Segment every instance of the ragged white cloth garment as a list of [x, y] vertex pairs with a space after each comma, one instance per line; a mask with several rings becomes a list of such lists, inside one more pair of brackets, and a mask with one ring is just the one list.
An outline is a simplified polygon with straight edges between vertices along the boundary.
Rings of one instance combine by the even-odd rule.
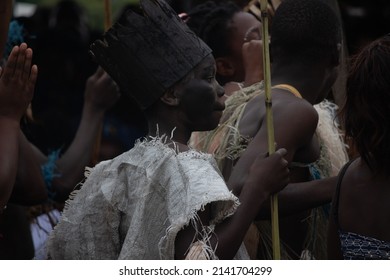
[[[102, 162], [95, 166], [73, 199], [68, 202], [60, 221], [51, 234], [48, 246], [48, 257], [54, 259], [174, 259], [174, 244], [177, 233], [185, 226], [197, 219], [197, 211], [201, 210], [206, 204], [210, 204], [212, 209], [212, 219], [210, 225], [200, 230], [204, 233], [203, 252], [207, 253], [205, 258], [216, 258], [212, 249], [207, 247], [209, 238], [216, 224], [234, 213], [239, 204], [238, 199], [228, 189], [211, 155], [197, 152], [193, 150], [180, 153], [164, 144], [163, 137], [136, 143], [135, 147], [112, 160]], [[244, 251], [239, 257], [248, 258]], [[240, 250], [245, 250], [242, 245]]]

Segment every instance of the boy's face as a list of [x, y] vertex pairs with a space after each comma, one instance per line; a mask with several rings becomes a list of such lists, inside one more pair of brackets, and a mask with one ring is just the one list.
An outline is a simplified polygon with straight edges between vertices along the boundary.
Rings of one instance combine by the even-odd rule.
[[186, 78], [187, 81], [182, 83], [178, 88], [179, 106], [182, 112], [182, 119], [187, 127], [192, 131], [202, 131], [214, 129], [218, 124], [225, 106], [224, 103], [224, 90], [218, 83], [215, 78], [216, 70], [215, 62], [213, 56], [209, 55], [189, 74], [190, 76]]

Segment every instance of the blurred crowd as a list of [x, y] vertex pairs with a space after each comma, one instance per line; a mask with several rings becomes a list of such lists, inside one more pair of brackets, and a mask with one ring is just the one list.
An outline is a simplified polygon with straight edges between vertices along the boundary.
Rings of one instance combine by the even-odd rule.
[[[135, 102], [127, 95], [121, 94], [117, 86], [97, 64], [90, 53], [90, 44], [101, 36], [104, 30], [94, 30], [90, 26], [86, 8], [71, 0], [62, 0], [52, 7], [38, 6], [32, 16], [11, 17], [8, 23], [5, 15], [0, 24], [8, 26], [6, 41], [0, 40], [4, 45], [2, 60], [3, 73], [7, 73], [6, 60], [16, 63], [23, 53], [26, 61], [23, 67], [39, 66], [32, 97], [17, 108], [24, 112], [14, 118], [20, 118], [20, 130], [15, 137], [17, 144], [28, 152], [14, 154], [26, 165], [23, 170], [20, 163], [14, 169], [16, 180], [9, 189], [2, 203], [4, 209], [0, 215], [0, 259], [44, 259], [45, 243], [51, 231], [60, 218], [65, 202], [77, 184], [83, 180], [85, 167], [91, 167], [102, 161], [111, 159], [132, 148], [136, 141], [147, 134], [148, 128], [144, 115]], [[344, 40], [344, 58], [357, 54], [363, 48], [376, 39], [390, 32], [390, 2], [385, 0], [366, 1], [362, 0], [340, 0], [331, 2], [342, 21]], [[204, 2], [195, 0], [189, 1], [171, 0], [166, 2], [184, 19], [189, 15], [188, 24], [191, 25], [191, 12]], [[259, 18], [254, 8], [258, 1], [235, 0], [237, 6]], [[29, 168], [29, 162], [36, 159], [39, 164], [38, 168], [42, 174], [43, 182], [33, 181]], [[224, 91], [229, 92], [229, 82], [245, 82], [245, 76], [235, 80], [220, 78], [219, 82], [226, 86]], [[115, 21], [127, 9], [138, 10], [138, 5], [129, 4], [123, 7], [123, 10], [113, 17]], [[332, 98], [335, 103], [344, 99], [345, 91], [341, 90]], [[0, 144], [8, 151], [12, 151], [1, 140]], [[283, 1], [269, 1], [270, 5], [279, 3]], [[192, 22], [195, 30], [197, 22]], [[13, 1], [2, 1], [7, 4]], [[27, 63], [29, 56], [32, 62]], [[6, 85], [12, 83], [6, 80]]]

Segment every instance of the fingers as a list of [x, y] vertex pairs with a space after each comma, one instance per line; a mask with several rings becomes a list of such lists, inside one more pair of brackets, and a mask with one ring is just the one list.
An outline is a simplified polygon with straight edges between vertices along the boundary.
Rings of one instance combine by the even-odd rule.
[[117, 85], [111, 77], [100, 67], [99, 67], [93, 75], [89, 77], [86, 85], [85, 96], [86, 103], [93, 105], [93, 108], [100, 110], [105, 110], [109, 108], [118, 100], [120, 96], [120, 92]]
[[113, 79], [103, 70], [103, 74], [100, 78], [101, 83], [106, 87], [112, 90], [114, 90], [118, 91], [119, 89], [117, 85]]
[[23, 67], [23, 71], [21, 77], [23, 79], [28, 79], [30, 75], [32, 59], [33, 54], [32, 49], [28, 48], [25, 52], [25, 59]]
[[15, 77], [22, 77], [23, 73], [24, 65], [26, 56], [27, 44], [23, 43], [20, 45], [19, 52], [16, 62], [14, 74]]
[[287, 160], [286, 161], [285, 157], [287, 154], [287, 150], [283, 148], [279, 149], [273, 154], [278, 155], [280, 156], [281, 164], [283, 168], [287, 168], [289, 164]]
[[28, 82], [28, 90], [30, 94], [33, 94], [34, 89], [38, 74], [38, 69], [37, 65], [33, 65], [31, 68], [31, 70]]
[[287, 154], [287, 149], [279, 149], [268, 157], [264, 158], [264, 154], [258, 156], [254, 162], [251, 167], [249, 176], [251, 177], [247, 180], [252, 180], [262, 188], [269, 194], [275, 193], [279, 191], [283, 188], [288, 184], [290, 179], [289, 176], [290, 172], [288, 166], [288, 161], [284, 158]]
[[15, 46], [12, 50], [9, 56], [4, 69], [3, 72], [2, 78], [5, 83], [8, 83], [15, 71], [16, 63], [19, 53], [19, 46]]
[[96, 71], [95, 74], [97, 78], [98, 78], [102, 77], [105, 73], [105, 72], [101, 66], [99, 66]]
[[28, 80], [26, 84], [26, 89], [25, 94], [26, 92], [26, 98], [31, 102], [32, 99], [34, 94], [34, 90], [38, 74], [38, 70], [37, 65], [33, 65], [31, 68], [31, 72], [29, 74]]
[[281, 148], [276, 151], [274, 152], [277, 153], [283, 157], [287, 155], [287, 150], [285, 148]]
[[12, 50], [10, 55], [7, 61], [5, 68], [0, 75], [5, 83], [7, 84], [12, 78], [17, 79], [26, 80], [30, 80], [31, 64], [32, 62], [33, 52], [31, 48], [28, 48], [26, 43], [23, 43], [19, 46], [15, 46]]

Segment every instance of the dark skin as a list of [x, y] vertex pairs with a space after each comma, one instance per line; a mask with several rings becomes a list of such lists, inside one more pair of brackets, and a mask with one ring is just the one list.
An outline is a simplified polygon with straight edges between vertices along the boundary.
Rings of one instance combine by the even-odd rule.
[[222, 57], [216, 58], [217, 72], [222, 81], [224, 82], [225, 94], [229, 96], [233, 92], [239, 89], [237, 82], [242, 82], [243, 86], [249, 86], [263, 79], [262, 56], [261, 24], [251, 13], [240, 12], [234, 15], [229, 25], [231, 30], [229, 47], [230, 54]]
[[[41, 166], [48, 160], [44, 154], [28, 141], [20, 129], [20, 121], [32, 99], [38, 71], [37, 66], [31, 64], [33, 51], [24, 43], [13, 49], [4, 68], [0, 74], [0, 148], [1, 152], [0, 171], [0, 230], [4, 237], [0, 239], [1, 258], [8, 259], [31, 259], [33, 255], [33, 249], [28, 221], [24, 209], [18, 205], [35, 205], [46, 202], [48, 198], [48, 194], [41, 170]], [[65, 201], [76, 184], [83, 178], [85, 166], [90, 164], [93, 151], [93, 143], [100, 131], [99, 127], [103, 119], [105, 111], [115, 103], [119, 96], [119, 92], [114, 82], [101, 68], [87, 80], [82, 119], [74, 140], [69, 148], [56, 163], [58, 171], [62, 176], [53, 180], [53, 186], [56, 193], [55, 200]], [[0, 3], [0, 57], [2, 57], [8, 31], [8, 27], [12, 9], [12, 0], [7, 0]], [[17, 205], [10, 205], [3, 215], [4, 206], [11, 202]]]
[[[0, 233], [2, 236], [0, 239], [0, 259], [27, 259], [33, 257], [31, 239], [28, 225], [24, 209], [20, 207], [8, 204], [12, 195], [13, 190], [22, 190], [14, 186], [19, 184], [19, 168], [18, 164], [24, 157], [21, 149], [20, 134], [20, 122], [23, 115], [33, 96], [33, 91], [38, 71], [36, 65], [31, 66], [32, 51], [25, 43], [20, 46], [15, 46], [12, 51], [3, 69], [1, 69], [0, 78], [0, 151], [1, 156], [0, 165]], [[25, 200], [29, 202], [38, 202], [46, 197], [46, 191], [39, 167], [35, 161], [31, 162], [29, 156], [23, 164], [28, 164], [28, 170], [33, 175], [25, 185], [24, 196]], [[3, 211], [4, 208], [8, 203], [7, 209]]]
[[[37, 66], [31, 64], [33, 51], [24, 43], [13, 49], [3, 70], [0, 77], [0, 119], [1, 141], [0, 146], [2, 157], [0, 168], [0, 209], [2, 210], [8, 201], [25, 205], [33, 205], [41, 203], [47, 200], [47, 194], [46, 187], [41, 174], [41, 165], [47, 161], [47, 157], [26, 139], [20, 128], [20, 121], [33, 97], [33, 93], [38, 72]], [[85, 99], [80, 126], [70, 147], [56, 163], [59, 172], [63, 175], [52, 182], [57, 194], [56, 199], [60, 201], [64, 201], [77, 183], [83, 178], [84, 168], [90, 164], [94, 145], [91, 145], [100, 131], [100, 124], [103, 119], [105, 111], [113, 105], [119, 97], [119, 92], [114, 82], [100, 67], [88, 80], [86, 84]], [[0, 57], [2, 57], [8, 33], [8, 28], [12, 13], [12, 0], [6, 0], [0, 2]]]
[[[389, 259], [390, 225], [389, 186], [390, 182], [389, 169], [389, 148], [388, 144], [389, 134], [389, 101], [390, 86], [388, 69], [390, 58], [390, 37], [386, 35], [366, 45], [351, 61], [347, 81], [346, 101], [342, 111], [342, 119], [344, 123], [345, 133], [355, 150], [359, 155], [352, 161], [346, 164], [338, 176], [337, 189], [333, 197], [331, 215], [328, 231], [328, 259], [343, 259], [343, 254], [353, 259], [367, 259], [380, 258]], [[349, 237], [345, 247], [341, 250], [340, 241], [342, 237], [340, 233], [351, 233], [361, 236], [355, 239], [353, 235]], [[362, 242], [363, 237], [378, 239], [372, 242], [368, 239]], [[363, 250], [368, 244], [372, 249]], [[360, 251], [355, 244], [362, 245]]]
[[94, 74], [90, 76], [86, 82], [86, 87], [84, 95], [84, 103], [81, 121], [75, 136], [69, 148], [56, 163], [60, 173], [63, 175], [53, 181], [57, 194], [57, 199], [61, 201], [67, 198], [69, 194], [84, 176], [85, 166], [91, 165], [96, 141], [101, 130], [100, 129], [106, 111], [114, 105], [120, 97], [120, 93], [115, 83], [107, 73], [103, 69], [99, 67]]
[[[8, 204], [7, 208], [0, 216], [0, 231], [3, 236], [0, 240], [0, 259], [31, 259], [34, 255], [29, 224], [25, 209], [19, 205], [29, 206], [47, 202], [48, 194], [41, 170], [41, 166], [47, 162], [47, 157], [26, 139], [19, 126], [20, 120], [32, 98], [37, 72], [37, 66], [31, 66], [32, 49], [27, 48], [27, 44], [23, 44], [19, 47], [15, 47], [10, 56], [0, 78], [0, 129], [1, 133], [0, 146], [2, 157], [0, 163], [0, 196], [1, 210]], [[94, 145], [91, 145], [95, 140], [99, 132], [100, 123], [102, 122], [105, 110], [115, 102], [120, 95], [112, 80], [101, 68], [89, 78], [86, 85], [85, 100], [81, 122], [75, 138], [69, 148], [56, 163], [57, 172], [63, 175], [52, 181], [55, 193], [55, 199], [59, 201], [65, 201], [78, 182], [83, 178], [85, 166], [90, 164]]]
[[[334, 81], [335, 75], [332, 64], [328, 60], [323, 60], [319, 64], [313, 65], [303, 64], [297, 61], [286, 66], [277, 62], [273, 64], [272, 69], [273, 85], [282, 84], [288, 84], [294, 86], [301, 94], [303, 98], [299, 99], [286, 90], [278, 89], [272, 89], [272, 95], [275, 136], [275, 141], [279, 147], [286, 148], [289, 152], [286, 158], [289, 163], [296, 162], [307, 164], [315, 161], [319, 156], [319, 144], [315, 135], [318, 119], [318, 114], [312, 105], [321, 101]], [[253, 153], [258, 152], [266, 152], [268, 148], [267, 131], [265, 123], [265, 95], [259, 95], [248, 102], [239, 125], [240, 133], [253, 139], [235, 167], [229, 179], [234, 190], [239, 189], [245, 177], [247, 168], [254, 162]], [[299, 257], [304, 240], [304, 233], [306, 229], [306, 224], [301, 222], [307, 217], [308, 213], [295, 211], [293, 215], [281, 220], [281, 237], [292, 249], [292, 255]], [[310, 181], [310, 175], [307, 168], [291, 168], [291, 183], [297, 183]], [[323, 182], [325, 186], [325, 194], [329, 198], [332, 189]], [[290, 201], [286, 199], [287, 206]], [[260, 216], [266, 216], [263, 212]], [[284, 204], [283, 199], [280, 204]], [[288, 193], [283, 195], [288, 196]]]
[[[225, 95], [228, 96], [240, 89], [236, 81], [242, 81], [244, 87], [259, 82], [263, 79], [262, 37], [261, 24], [252, 14], [241, 12], [234, 15], [230, 24], [231, 29], [231, 33], [229, 34], [230, 42], [226, 50], [230, 52], [228, 56], [217, 58], [217, 73], [227, 83], [224, 85], [225, 91]], [[336, 179], [334, 178], [329, 178], [318, 181], [312, 181], [305, 183], [296, 183], [288, 185], [279, 195], [279, 200], [280, 214], [282, 215], [309, 209], [330, 202], [334, 191], [334, 184], [328, 184]], [[260, 121], [261, 123], [260, 114], [256, 105], [251, 109], [253, 113], [247, 113], [246, 127], [244, 132], [254, 136]], [[290, 68], [291, 63], [286, 63], [278, 67], [275, 67], [271, 76], [275, 84], [280, 83], [274, 80], [279, 76], [287, 76], [289, 72], [293, 74], [296, 68]], [[259, 213], [259, 217], [269, 217], [269, 207], [267, 206]], [[229, 165], [227, 165], [226, 170], [222, 170], [225, 178], [228, 179], [231, 172]], [[238, 175], [234, 184], [238, 186], [244, 181], [243, 176]], [[299, 176], [307, 179], [307, 171], [301, 170], [302, 175]], [[293, 79], [296, 83], [300, 82], [298, 77], [289, 76], [289, 79]], [[280, 5], [280, 1], [272, 1], [275, 8]], [[310, 108], [308, 109], [313, 117], [316, 113]], [[312, 91], [316, 91], [315, 86], [311, 85]], [[260, 104], [264, 104], [264, 100], [258, 100]], [[275, 90], [275, 92], [284, 92], [281, 90]], [[312, 135], [312, 129], [307, 133]], [[241, 177], [242, 182], [237, 184]], [[278, 141], [278, 147], [282, 147]], [[279, 71], [280, 75], [274, 73]], [[298, 174], [297, 168], [294, 172]], [[223, 116], [222, 121], [227, 117]], [[248, 1], [244, 2], [244, 7]], [[309, 69], [312, 72], [314, 68]], [[320, 76], [321, 72], [316, 75]]]
[[[229, 56], [216, 59], [217, 63], [217, 72], [219, 76], [223, 76], [227, 82], [224, 86], [225, 92], [225, 96], [229, 96], [239, 89], [238, 84], [229, 76], [233, 73], [241, 77], [245, 76], [244, 87], [263, 80], [262, 57], [262, 49], [261, 30], [259, 30], [261, 23], [245, 15], [248, 13], [239, 13], [234, 16], [233, 27], [231, 36], [232, 40], [231, 55]], [[279, 206], [280, 214], [284, 215], [298, 212], [322, 205], [331, 201], [334, 190], [334, 184], [328, 184], [336, 179], [330, 178], [302, 183], [289, 184], [279, 195]], [[260, 116], [255, 105], [252, 114], [247, 114], [246, 129], [256, 131]], [[258, 218], [268, 218], [270, 214], [268, 202], [259, 214]], [[238, 175], [234, 184], [237, 186], [237, 193], [239, 194], [240, 185], [245, 181], [243, 176]], [[226, 169], [222, 170], [225, 178], [229, 178], [231, 171], [228, 163]], [[242, 62], [237, 59], [233, 61], [231, 57], [239, 58], [241, 53]], [[307, 177], [307, 171], [302, 171], [303, 177]], [[316, 114], [309, 108], [311, 114]], [[236, 63], [243, 66], [236, 67]], [[289, 71], [295, 71], [295, 69], [289, 69]], [[223, 116], [222, 121], [227, 117]], [[245, 34], [249, 34], [245, 39]], [[283, 92], [281, 89], [277, 92]], [[264, 102], [262, 99], [258, 102]], [[248, 118], [253, 115], [252, 119]], [[253, 123], [253, 127], [249, 126]], [[281, 147], [279, 143], [277, 147]], [[241, 183], [237, 182], [241, 179]], [[313, 133], [310, 130], [309, 134]]]
[[[172, 140], [178, 147], [180, 151], [188, 150], [187, 144], [193, 130], [205, 130], [214, 128], [219, 122], [224, 107], [223, 102], [224, 89], [215, 81], [215, 65], [213, 57], [209, 56], [202, 61], [184, 82], [179, 83], [163, 95], [154, 108], [153, 112], [148, 112], [147, 117], [150, 130], [149, 135], [154, 136], [158, 124], [160, 134], [171, 134], [172, 129], [176, 127]], [[241, 205], [231, 217], [216, 225], [214, 233], [211, 239], [211, 246], [216, 249], [215, 253], [221, 259], [232, 259], [236, 253], [243, 240], [245, 233], [259, 210], [262, 203], [268, 198], [270, 194], [283, 188], [288, 182], [288, 174], [287, 163], [284, 159], [285, 150], [280, 150], [270, 157], [258, 156], [250, 168], [250, 172], [240, 194], [239, 198]], [[196, 233], [193, 227], [189, 225], [178, 233], [175, 243], [175, 259], [184, 259], [193, 241], [201, 239]], [[208, 204], [203, 211], [198, 212], [202, 224], [207, 226], [210, 222], [210, 209]]]
[[[344, 231], [356, 233], [388, 242], [390, 242], [390, 229], [389, 225], [390, 217], [390, 207], [388, 201], [390, 194], [388, 174], [375, 174], [370, 170], [365, 162], [358, 158], [348, 168], [342, 181], [340, 189], [338, 216], [340, 228]], [[334, 206], [332, 204], [331, 219], [329, 219], [328, 238], [328, 259], [343, 259], [338, 232], [338, 228], [335, 223], [334, 216]]]
[[[2, 210], [11, 196], [12, 190], [16, 179], [18, 167], [18, 159], [20, 156], [20, 144], [19, 139], [20, 125], [20, 121], [32, 99], [34, 87], [38, 71], [37, 66], [31, 64], [32, 56], [32, 51], [25, 43], [19, 46], [14, 47], [5, 66], [1, 71], [0, 76], [0, 129], [1, 133], [0, 146], [2, 158], [0, 165], [0, 209]], [[37, 198], [33, 195], [32, 199]], [[37, 194], [38, 197], [42, 194]]]
[[[103, 120], [105, 111], [113, 105], [119, 97], [119, 92], [114, 82], [102, 68], [98, 68], [97, 71], [86, 81], [85, 100], [80, 125], [70, 146], [67, 151], [56, 161], [57, 171], [61, 176], [53, 179], [53, 185], [55, 193], [55, 199], [58, 201], [65, 201], [69, 194], [82, 179], [84, 175], [85, 167], [91, 164], [91, 160], [94, 150], [94, 142], [100, 130], [100, 125]], [[43, 202], [47, 199], [46, 187], [43, 181], [40, 168], [48, 159], [42, 152], [29, 142], [21, 131], [19, 133], [19, 140], [20, 160], [18, 161], [17, 178], [13, 193], [11, 197], [11, 201], [17, 203], [27, 205], [37, 204]], [[32, 191], [37, 193], [36, 199], [31, 199], [30, 194]], [[31, 188], [32, 183], [36, 188]]]
[[[284, 147], [289, 151], [288, 158], [289, 162], [311, 163], [319, 157], [319, 143], [314, 135], [318, 120], [317, 111], [311, 106], [320, 102], [326, 96], [334, 79], [333, 58], [329, 57], [320, 62], [309, 65], [304, 65], [298, 60], [281, 61], [276, 59], [272, 69], [272, 81], [274, 85], [284, 83], [292, 85], [300, 91], [305, 100], [299, 100], [284, 90], [274, 89], [272, 93], [276, 147]], [[232, 95], [238, 88], [236, 77], [245, 77], [244, 87], [263, 80], [262, 65], [262, 47], [261, 32], [251, 27], [250, 18], [245, 16], [245, 13], [237, 13], [232, 20], [230, 38], [229, 56], [220, 59], [226, 63], [217, 63], [217, 72], [226, 82], [225, 87], [227, 95]], [[295, 226], [283, 221], [284, 216], [296, 215], [295, 220], [300, 229], [296, 228], [293, 232], [297, 233], [299, 240], [294, 250], [299, 252], [302, 239], [299, 235], [304, 235], [305, 227], [300, 221], [308, 216], [304, 211], [330, 202], [334, 191], [335, 177], [312, 181], [307, 168], [292, 168], [291, 173], [291, 183], [279, 195], [279, 212], [282, 217], [281, 228], [286, 225], [286, 239], [292, 236], [290, 228]], [[234, 163], [226, 159], [222, 171], [225, 179], [230, 179], [235, 193], [239, 194], [240, 188], [245, 180], [248, 166], [253, 162], [253, 152], [267, 152], [267, 134], [265, 122], [264, 96], [256, 98], [247, 104], [246, 109], [240, 123], [240, 133], [253, 139], [239, 166], [235, 166], [234, 174], [230, 177]], [[259, 212], [258, 219], [270, 219], [270, 203], [264, 203], [264, 208]], [[222, 120], [230, 116], [223, 115]], [[251, 34], [248, 38], [244, 33]], [[275, 7], [281, 4], [276, 2]], [[300, 253], [294, 253], [297, 257]], [[239, 55], [242, 49], [242, 56]]]

